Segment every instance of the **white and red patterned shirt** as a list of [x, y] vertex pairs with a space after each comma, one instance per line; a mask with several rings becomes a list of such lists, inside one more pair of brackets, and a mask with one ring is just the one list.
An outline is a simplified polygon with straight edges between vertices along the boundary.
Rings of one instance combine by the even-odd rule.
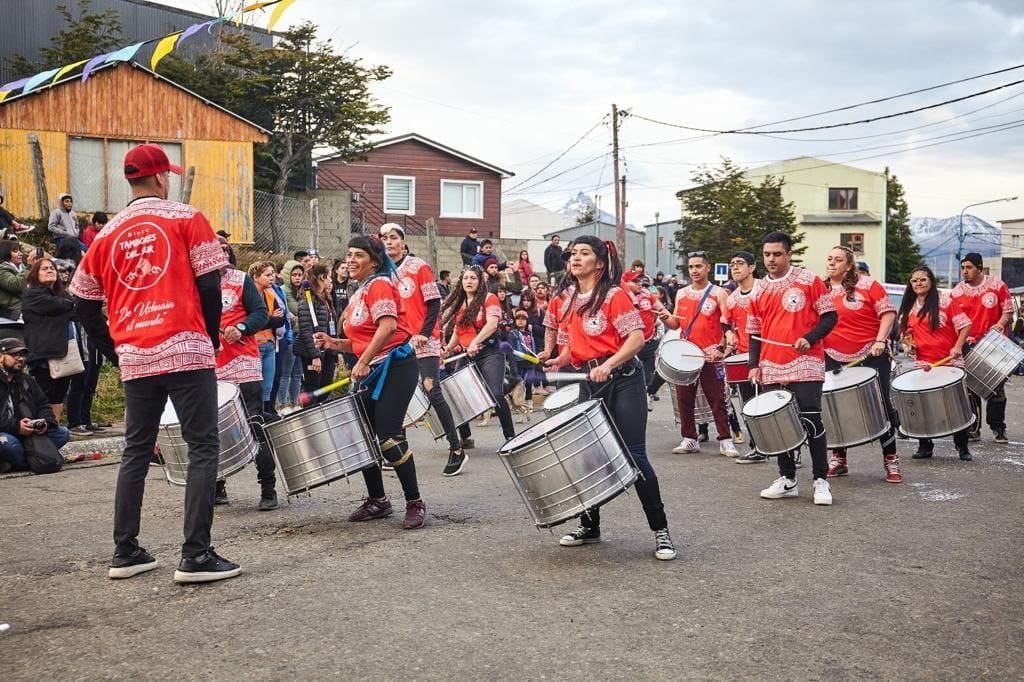
[[637, 308], [644, 326], [644, 336], [645, 342], [650, 340], [654, 337], [656, 330], [656, 313], [664, 309], [664, 307], [660, 301], [652, 295], [650, 291], [644, 288], [640, 288], [639, 292], [631, 295], [635, 300]]
[[[829, 290], [819, 276], [806, 269], [794, 266], [780, 279], [764, 278], [760, 286], [751, 294], [747, 330], [749, 334], [790, 346], [811, 331], [818, 323], [822, 315], [835, 310]], [[824, 381], [824, 344], [819, 340], [805, 353], [800, 353], [793, 348], [766, 342], [761, 342], [759, 367], [762, 371], [762, 382], [768, 384], [782, 384], [807, 381]]]
[[747, 319], [749, 315], [750, 299], [754, 291], [758, 288], [760, 280], [755, 279], [751, 290], [743, 294], [738, 287], [730, 293], [727, 299], [725, 312], [723, 316], [723, 321], [734, 328], [737, 338], [736, 353], [746, 353], [749, 349], [749, 335], [747, 331]]
[[[951, 295], [959, 304], [972, 323], [970, 342], [976, 341], [986, 334], [996, 323], [1003, 314], [1014, 312], [1012, 300], [1007, 286], [1004, 282], [989, 275], [984, 275], [981, 284], [974, 286], [962, 281], [953, 289]], [[1006, 334], [1006, 327], [1004, 326], [1001, 333]]]
[[880, 325], [880, 317], [886, 313], [895, 313], [895, 308], [882, 285], [871, 277], [861, 273], [854, 288], [854, 301], [849, 301], [845, 288], [841, 285], [832, 285], [831, 290], [832, 300], [838, 315], [838, 321], [833, 329], [824, 339], [825, 352], [834, 360], [844, 363], [848, 363], [866, 357], [877, 338]]
[[[412, 334], [420, 334], [427, 315], [427, 302], [442, 298], [430, 266], [423, 260], [414, 256], [406, 256], [397, 267], [395, 282], [405, 310], [407, 323]], [[416, 349], [416, 357], [438, 357], [441, 349], [439, 325], [435, 323], [434, 327], [428, 335], [426, 343]]]
[[[692, 321], [692, 328], [687, 339], [702, 349], [709, 360], [710, 353], [721, 346], [724, 334], [721, 324], [722, 312], [719, 298], [723, 291], [721, 287], [710, 283], [698, 289], [694, 289], [692, 284], [677, 290], [674, 312], [680, 325], [681, 334], [685, 334]], [[705, 291], [709, 286], [710, 290], [705, 298]]]
[[630, 295], [621, 288], [612, 287], [608, 292], [603, 303], [595, 310], [581, 316], [581, 309], [589, 301], [592, 294], [583, 295], [577, 293], [571, 300], [571, 310], [566, 311], [563, 323], [567, 339], [566, 344], [569, 349], [571, 363], [575, 366], [579, 366], [588, 361], [609, 357], [619, 351], [623, 344], [623, 340], [632, 332], [638, 330], [643, 332], [643, 323]]
[[543, 318], [543, 325], [547, 328], [556, 330], [556, 345], [563, 348], [568, 342], [568, 337], [565, 324], [567, 316], [562, 314], [562, 307], [573, 297], [575, 290], [573, 286], [569, 286], [562, 293], [554, 296], [550, 299]]
[[466, 349], [484, 327], [489, 317], [500, 321], [502, 314], [501, 304], [496, 294], [488, 293], [483, 304], [474, 321], [469, 324], [463, 324], [462, 317], [464, 308], [460, 308], [455, 314], [456, 324], [456, 331], [460, 345]]
[[[243, 383], [262, 381], [262, 365], [257, 338], [252, 335], [243, 335], [237, 342], [229, 343], [222, 333], [220, 340], [220, 349], [216, 355], [216, 373], [218, 379], [239, 385]], [[226, 329], [244, 321], [248, 315], [244, 306], [243, 295], [246, 273], [234, 268], [227, 268], [221, 275], [222, 312], [220, 327]]]
[[178, 202], [153, 198], [143, 198], [134, 201], [112, 219], [96, 237], [75, 273], [70, 289], [73, 294], [87, 300], [108, 302], [109, 328], [119, 359], [122, 380], [127, 381], [162, 374], [215, 368], [214, 348], [206, 327], [195, 282], [197, 277], [220, 269], [227, 265], [227, 259], [207, 219], [193, 207]]
[[381, 317], [394, 317], [397, 321], [397, 326], [390, 339], [386, 341], [370, 363], [383, 359], [394, 348], [407, 342], [411, 336], [397, 288], [389, 278], [382, 276], [375, 276], [359, 286], [352, 296], [344, 312], [344, 331], [347, 338], [351, 340], [353, 354], [360, 357], [370, 343], [376, 332]]
[[[912, 350], [911, 355], [915, 358], [915, 367], [922, 367], [945, 358], [956, 343], [960, 331], [967, 326], [972, 326], [971, 320], [964, 311], [959, 301], [947, 293], [939, 293], [939, 322], [936, 329], [932, 330], [930, 317], [920, 319], [921, 303], [916, 301], [907, 316], [907, 327], [905, 335], [910, 337]], [[963, 367], [963, 361], [961, 357], [948, 364]]]

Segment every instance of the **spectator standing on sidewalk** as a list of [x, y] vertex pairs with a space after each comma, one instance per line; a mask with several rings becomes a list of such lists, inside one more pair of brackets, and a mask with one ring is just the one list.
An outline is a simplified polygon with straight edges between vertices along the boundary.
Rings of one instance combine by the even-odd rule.
[[563, 259], [563, 248], [559, 245], [560, 241], [559, 235], [552, 236], [550, 244], [545, 248], [544, 255], [544, 264], [550, 283], [555, 284], [561, 280], [565, 273], [565, 263]]

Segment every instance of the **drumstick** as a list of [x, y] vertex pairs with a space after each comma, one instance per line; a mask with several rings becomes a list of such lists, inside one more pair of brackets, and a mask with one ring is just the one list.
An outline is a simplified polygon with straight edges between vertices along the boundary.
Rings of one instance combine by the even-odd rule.
[[304, 392], [299, 394], [298, 399], [300, 406], [304, 407], [309, 405], [314, 399], [322, 396], [346, 385], [351, 382], [351, 378], [344, 378], [340, 380], [308, 393]]
[[838, 375], [841, 371], [845, 369], [854, 367], [860, 364], [866, 360], [867, 356], [858, 359], [844, 365], [833, 370], [833, 374]]
[[553, 382], [589, 381], [589, 374], [578, 372], [550, 372], [545, 374], [546, 379]]
[[952, 356], [946, 356], [946, 357], [935, 362], [930, 364], [929, 369], [935, 368], [946, 364], [952, 360]]
[[784, 347], [788, 348], [792, 350], [794, 348], [792, 344], [789, 344], [768, 339], [759, 336], [753, 335], [750, 337], [757, 339], [763, 343]]
[[315, 312], [313, 303], [312, 299], [311, 290], [307, 289], [305, 293], [309, 311], [312, 319], [312, 323], [314, 327], [319, 326]]
[[540, 362], [539, 358], [530, 354], [524, 353], [519, 351], [513, 350], [512, 352], [515, 356], [527, 361], [533, 364], [539, 364]]
[[463, 353], [456, 355], [446, 359], [442, 364], [447, 364], [454, 361], [467, 357], [469, 353]]

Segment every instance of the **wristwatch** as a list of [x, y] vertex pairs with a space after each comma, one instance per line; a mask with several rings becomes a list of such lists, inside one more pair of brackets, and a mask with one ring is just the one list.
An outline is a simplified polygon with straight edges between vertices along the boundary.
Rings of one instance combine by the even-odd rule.
[[238, 331], [243, 335], [247, 332], [247, 327], [245, 323], [241, 322], [235, 325], [235, 326]]

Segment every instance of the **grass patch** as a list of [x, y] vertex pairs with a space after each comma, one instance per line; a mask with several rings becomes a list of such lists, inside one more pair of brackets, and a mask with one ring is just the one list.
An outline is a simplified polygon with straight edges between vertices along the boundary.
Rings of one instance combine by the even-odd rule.
[[124, 423], [124, 393], [119, 373], [106, 361], [101, 368], [93, 405], [92, 415], [93, 421], [116, 423]]

